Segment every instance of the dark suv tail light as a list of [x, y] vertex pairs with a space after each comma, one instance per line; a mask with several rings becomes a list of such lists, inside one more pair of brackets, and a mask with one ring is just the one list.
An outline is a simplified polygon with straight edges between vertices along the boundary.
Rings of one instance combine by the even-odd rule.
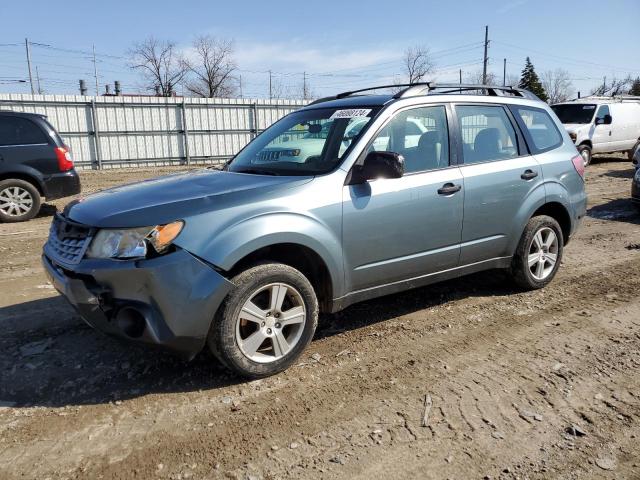
[[73, 159], [69, 150], [67, 147], [56, 147], [55, 150], [59, 168], [60, 171], [63, 172], [70, 170], [74, 167]]
[[578, 155], [574, 157], [573, 156], [572, 161], [573, 165], [579, 175], [584, 179], [585, 173], [585, 169], [584, 160], [582, 156]]

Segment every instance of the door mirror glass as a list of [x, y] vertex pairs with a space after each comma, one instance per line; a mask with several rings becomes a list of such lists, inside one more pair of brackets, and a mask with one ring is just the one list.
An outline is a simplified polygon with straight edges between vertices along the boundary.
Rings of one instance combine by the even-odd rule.
[[404, 174], [404, 157], [398, 153], [383, 151], [373, 151], [368, 153], [362, 165], [355, 165], [352, 171], [351, 180], [348, 184], [360, 184], [370, 180], [384, 178], [388, 179], [395, 178], [401, 178]]
[[612, 116], [610, 114], [606, 114], [604, 117], [604, 122], [602, 122], [606, 125], [610, 125], [612, 122]]

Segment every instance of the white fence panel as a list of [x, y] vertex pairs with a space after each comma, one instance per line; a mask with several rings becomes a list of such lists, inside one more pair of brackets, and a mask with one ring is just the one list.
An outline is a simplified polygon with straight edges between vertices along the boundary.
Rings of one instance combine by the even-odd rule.
[[293, 100], [209, 99], [142, 97], [98, 97], [67, 95], [0, 94], [0, 108], [46, 115], [72, 150], [78, 168], [113, 168], [151, 164], [211, 164], [222, 163], [237, 152], [257, 134], [285, 115], [305, 105], [305, 101]]

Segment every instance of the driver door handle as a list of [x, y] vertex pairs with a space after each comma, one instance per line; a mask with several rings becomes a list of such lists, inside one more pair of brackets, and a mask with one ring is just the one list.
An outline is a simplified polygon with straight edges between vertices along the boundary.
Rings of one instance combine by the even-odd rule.
[[444, 184], [441, 188], [436, 191], [440, 195], [451, 195], [461, 190], [462, 186], [460, 185], [456, 185], [452, 183], [449, 182]]
[[521, 178], [524, 180], [530, 180], [538, 176], [538, 174], [537, 172], [530, 169], [526, 169], [524, 173], [521, 174]]

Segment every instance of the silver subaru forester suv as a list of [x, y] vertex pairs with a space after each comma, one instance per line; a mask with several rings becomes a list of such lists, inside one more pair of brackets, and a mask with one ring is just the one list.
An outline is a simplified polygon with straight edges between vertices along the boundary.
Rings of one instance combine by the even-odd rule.
[[192, 359], [206, 344], [223, 364], [244, 376], [258, 377], [274, 374], [290, 366], [313, 338], [320, 312], [335, 312], [357, 302], [488, 269], [500, 268], [509, 271], [516, 285], [526, 289], [542, 288], [552, 280], [561, 263], [563, 250], [585, 213], [584, 165], [574, 145], [552, 110], [528, 91], [515, 88], [478, 85], [413, 84], [387, 95], [365, 95], [370, 88], [319, 100], [281, 119], [254, 139], [221, 170], [204, 169], [115, 188], [72, 203], [54, 219], [42, 261], [52, 283], [94, 328], [127, 339], [161, 345]]

